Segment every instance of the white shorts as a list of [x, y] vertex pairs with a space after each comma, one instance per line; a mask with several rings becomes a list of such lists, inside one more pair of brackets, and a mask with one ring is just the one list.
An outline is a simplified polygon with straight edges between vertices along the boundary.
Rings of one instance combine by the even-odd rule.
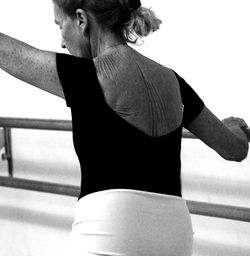
[[92, 256], [96, 255], [107, 256], [192, 256], [193, 233], [190, 215], [184, 199], [177, 197], [154, 193], [130, 190], [113, 189], [115, 190], [107, 190], [90, 194], [80, 199], [75, 206], [75, 219], [70, 236], [69, 249], [69, 255], [74, 256]]

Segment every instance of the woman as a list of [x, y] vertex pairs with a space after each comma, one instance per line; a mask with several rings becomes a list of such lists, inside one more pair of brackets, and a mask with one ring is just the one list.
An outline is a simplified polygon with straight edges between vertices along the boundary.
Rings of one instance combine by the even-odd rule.
[[175, 72], [143, 56], [128, 46], [127, 42], [136, 43], [136, 38], [146, 36], [159, 28], [161, 22], [150, 9], [142, 7], [139, 0], [128, 1], [110, 0], [53, 0], [55, 11], [55, 21], [60, 27], [62, 34], [62, 47], [67, 48], [71, 55], [42, 51], [2, 34], [0, 36], [0, 66], [10, 74], [41, 89], [65, 99], [72, 112], [74, 146], [81, 165], [82, 176], [81, 191], [75, 210], [75, 219], [71, 235], [70, 255], [135, 255], [152, 256], [156, 255], [191, 256], [193, 235], [191, 221], [185, 201], [181, 198], [180, 159], [182, 128], [188, 129], [225, 159], [235, 161], [242, 161], [248, 154], [248, 141], [243, 129], [247, 126], [243, 119], [231, 118], [224, 120], [224, 124], [210, 112], [199, 97], [185, 81]]

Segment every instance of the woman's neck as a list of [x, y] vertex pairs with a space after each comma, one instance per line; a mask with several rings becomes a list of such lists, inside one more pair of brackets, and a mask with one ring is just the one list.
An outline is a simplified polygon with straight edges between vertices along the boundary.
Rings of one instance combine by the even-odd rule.
[[118, 36], [110, 31], [105, 31], [99, 28], [93, 30], [91, 31], [96, 31], [90, 35], [90, 42], [91, 48], [92, 58], [95, 58], [99, 56], [104, 54], [113, 48], [119, 45], [127, 45], [126, 41], [122, 37]]

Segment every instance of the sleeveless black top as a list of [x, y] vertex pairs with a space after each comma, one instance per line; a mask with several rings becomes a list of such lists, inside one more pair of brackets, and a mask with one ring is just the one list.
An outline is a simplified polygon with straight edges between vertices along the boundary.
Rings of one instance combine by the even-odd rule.
[[182, 133], [182, 128], [196, 118], [202, 110], [204, 106], [203, 102], [190, 86], [179, 76], [175, 73], [180, 85], [181, 96], [184, 107], [182, 125], [169, 134], [159, 137], [151, 137], [138, 129], [119, 116], [107, 103], [104, 97], [103, 91], [97, 77], [95, 65], [92, 59], [80, 58], [65, 54], [57, 53], [57, 67], [58, 73], [64, 92], [67, 105], [71, 108], [73, 129], [73, 139], [75, 150], [79, 159], [82, 173], [81, 190], [79, 199], [85, 195], [102, 190], [113, 189], [132, 189], [178, 196], [181, 196], [181, 161], [180, 157]]

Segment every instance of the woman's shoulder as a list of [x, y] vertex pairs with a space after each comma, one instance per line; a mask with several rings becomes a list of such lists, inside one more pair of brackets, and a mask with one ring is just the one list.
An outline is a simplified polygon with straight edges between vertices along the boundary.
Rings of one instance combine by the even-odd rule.
[[116, 47], [104, 54], [94, 59], [94, 62], [99, 80], [106, 81], [114, 82], [118, 85], [124, 85], [128, 86], [131, 82], [134, 83], [138, 80], [144, 79], [144, 82], [150, 81], [163, 84], [165, 88], [174, 84], [179, 83], [173, 71], [169, 68], [155, 61], [144, 55], [132, 48], [124, 45], [119, 45], [121, 46]]

